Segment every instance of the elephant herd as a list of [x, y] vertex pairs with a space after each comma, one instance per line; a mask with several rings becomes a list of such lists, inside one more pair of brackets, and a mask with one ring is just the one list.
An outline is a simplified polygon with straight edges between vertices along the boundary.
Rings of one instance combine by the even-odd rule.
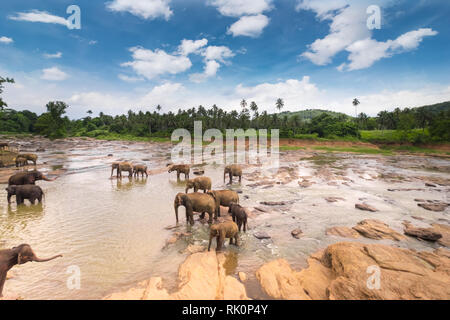
[[[16, 197], [16, 202], [18, 205], [23, 204], [25, 199], [28, 199], [33, 205], [37, 199], [39, 203], [42, 201], [43, 193], [42, 189], [34, 183], [39, 180], [50, 181], [54, 181], [54, 179], [49, 179], [42, 173], [36, 170], [33, 171], [26, 171], [17, 173], [11, 176], [8, 181], [8, 186], [6, 190], [8, 194], [7, 198], [9, 204], [11, 199], [14, 194]], [[2, 297], [2, 293], [7, 273], [13, 266], [23, 264], [29, 262], [44, 262], [52, 260], [63, 256], [59, 255], [46, 259], [38, 258], [28, 244], [23, 244], [11, 249], [6, 249], [0, 250], [0, 297]], [[26, 164], [29, 159], [36, 165], [37, 155], [29, 154], [24, 157], [20, 157], [23, 155], [16, 156], [16, 167], [20, 163]]]
[[[210, 225], [215, 218], [217, 220], [220, 215], [220, 206], [229, 207], [228, 212], [231, 213], [232, 221], [228, 221], [212, 225], [211, 224], [208, 251], [210, 250], [212, 240], [215, 236], [217, 244], [216, 250], [220, 251], [226, 238], [230, 238], [230, 244], [238, 245], [238, 234], [243, 226], [244, 233], [247, 228], [247, 214], [244, 208], [239, 205], [239, 196], [237, 192], [232, 190], [212, 190], [212, 180], [208, 177], [198, 177], [194, 179], [189, 179], [190, 167], [187, 165], [174, 165], [169, 168], [168, 173], [176, 171], [178, 180], [182, 172], [185, 175], [186, 183], [185, 193], [179, 193], [175, 196], [174, 205], [177, 225], [179, 222], [178, 209], [181, 205], [185, 207], [187, 223], [194, 225], [193, 212], [199, 212], [202, 220], [207, 212]], [[242, 179], [242, 168], [238, 165], [230, 165], [225, 167], [224, 172], [224, 182], [228, 173], [231, 185], [233, 177], [238, 177], [240, 183]], [[189, 189], [194, 189], [194, 193], [188, 193]], [[204, 193], [197, 192], [201, 190]]]
[[[216, 238], [217, 245], [216, 250], [221, 251], [225, 239], [230, 238], [230, 244], [238, 245], [238, 234], [243, 226], [244, 233], [247, 228], [247, 215], [245, 209], [239, 205], [239, 194], [232, 190], [212, 190], [212, 183], [209, 177], [198, 177], [194, 179], [189, 179], [190, 165], [173, 165], [169, 167], [168, 173], [177, 171], [177, 180], [183, 174], [186, 181], [185, 193], [179, 193], [175, 196], [174, 205], [176, 220], [178, 225], [178, 209], [180, 205], [185, 207], [187, 223], [194, 225], [193, 212], [199, 213], [202, 220], [208, 214], [210, 226], [210, 231], [208, 251], [210, 250], [212, 239]], [[8, 180], [7, 194], [8, 203], [10, 203], [11, 197], [15, 195], [17, 204], [23, 204], [27, 198], [33, 205], [37, 199], [40, 204], [43, 196], [43, 190], [34, 183], [39, 180], [50, 181], [56, 180], [47, 177], [38, 170], [20, 172], [13, 175]], [[63, 256], [59, 255], [46, 259], [39, 259], [28, 244], [23, 244], [11, 249], [0, 250], [0, 297], [1, 297], [7, 273], [13, 266], [31, 262], [46, 262]], [[129, 177], [134, 176], [148, 176], [147, 166], [141, 164], [135, 165], [128, 162], [113, 162], [111, 175], [117, 170], [117, 177], [121, 178], [124, 171], [129, 173]], [[242, 168], [238, 165], [225, 166], [224, 173], [224, 183], [228, 174], [230, 185], [234, 177], [238, 177], [240, 183], [242, 179]], [[31, 154], [16, 156], [16, 167], [24, 165], [31, 161], [36, 164], [37, 156]], [[212, 224], [213, 219], [219, 219], [221, 206], [228, 207], [228, 211], [232, 217], [232, 221], [228, 221]], [[189, 189], [193, 189], [194, 193], [189, 193]]]

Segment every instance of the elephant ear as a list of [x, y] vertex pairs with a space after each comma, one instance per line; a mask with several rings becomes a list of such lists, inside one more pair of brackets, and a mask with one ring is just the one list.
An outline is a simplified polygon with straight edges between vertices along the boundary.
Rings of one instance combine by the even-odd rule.
[[216, 191], [209, 191], [206, 193], [214, 198], [214, 200], [217, 200], [217, 196]]
[[22, 255], [19, 251], [17, 258], [17, 263], [18, 265], [22, 264]]

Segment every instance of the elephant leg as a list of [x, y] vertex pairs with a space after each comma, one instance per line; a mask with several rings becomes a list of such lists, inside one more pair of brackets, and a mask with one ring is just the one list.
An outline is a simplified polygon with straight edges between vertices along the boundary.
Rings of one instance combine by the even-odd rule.
[[4, 284], [6, 280], [7, 271], [1, 271], [0, 276], [0, 298], [3, 297], [2, 291], [3, 291]]
[[217, 244], [216, 249], [216, 251], [221, 251], [222, 249], [223, 240], [221, 236], [217, 236], [216, 239]]
[[244, 220], [243, 231], [246, 232], [247, 228], [247, 220], [246, 219]]
[[42, 203], [42, 195], [39, 195], [37, 199], [38, 199], [38, 203]]
[[177, 180], [180, 180], [180, 172], [177, 171]]
[[242, 177], [243, 176], [239, 175], [239, 183], [241, 183]]
[[238, 227], [239, 233], [241, 230], [242, 224], [242, 220], [238, 220]]
[[234, 244], [237, 246], [239, 246], [238, 239], [238, 233], [237, 235], [236, 233], [235, 237], [234, 241], [235, 239]]
[[200, 219], [204, 219], [205, 215], [205, 212], [202, 212], [200, 216]]

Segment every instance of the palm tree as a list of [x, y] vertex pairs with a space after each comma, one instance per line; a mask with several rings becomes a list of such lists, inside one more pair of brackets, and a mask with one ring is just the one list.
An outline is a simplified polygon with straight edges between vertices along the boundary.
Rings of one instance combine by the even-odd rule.
[[244, 109], [247, 107], [247, 103], [245, 99], [241, 99], [243, 100], [240, 102], [240, 104], [243, 110]]
[[162, 108], [158, 103], [158, 106], [156, 108], [158, 112], [160, 112]]
[[358, 117], [357, 108], [357, 107], [360, 103], [360, 101], [356, 98], [355, 98], [352, 103], [355, 108], [355, 114], [356, 118]]
[[276, 102], [276, 109], [277, 107], [278, 111], [282, 111], [280, 110], [284, 107], [284, 103], [283, 99], [279, 98], [278, 98]]

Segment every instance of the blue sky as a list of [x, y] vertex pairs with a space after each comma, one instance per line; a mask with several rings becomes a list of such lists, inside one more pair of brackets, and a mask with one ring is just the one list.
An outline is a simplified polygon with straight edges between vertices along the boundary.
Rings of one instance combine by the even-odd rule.
[[[216, 104], [228, 110], [239, 108], [239, 101], [243, 98], [257, 103], [260, 109], [275, 112], [275, 100], [280, 97], [286, 101], [285, 109], [293, 111], [309, 108], [323, 108], [353, 114], [352, 99], [358, 97], [361, 102], [360, 110], [374, 116], [380, 110], [422, 105], [450, 100], [450, 39], [449, 28], [450, 6], [447, 0], [412, 1], [408, 0], [187, 0], [116, 0], [104, 1], [56, 0], [50, 1], [4, 0], [0, 14], [0, 75], [15, 78], [16, 84], [7, 86], [4, 96], [10, 107], [42, 112], [49, 100], [64, 100], [71, 106], [69, 113], [70, 117], [82, 117], [87, 110], [112, 114], [124, 113], [128, 110], [152, 110], [160, 103], [165, 111]], [[69, 5], [78, 5], [81, 11], [81, 29], [69, 29], [64, 22], [70, 15], [65, 12]], [[367, 7], [377, 4], [381, 11], [381, 29], [367, 29]]]

